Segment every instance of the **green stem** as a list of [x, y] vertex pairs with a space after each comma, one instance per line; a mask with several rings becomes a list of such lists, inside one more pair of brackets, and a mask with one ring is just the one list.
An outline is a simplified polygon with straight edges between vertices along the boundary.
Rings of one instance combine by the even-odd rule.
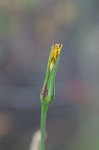
[[44, 104], [42, 104], [41, 113], [41, 145], [40, 150], [45, 150], [45, 135], [46, 123], [46, 119], [48, 107], [48, 105]]

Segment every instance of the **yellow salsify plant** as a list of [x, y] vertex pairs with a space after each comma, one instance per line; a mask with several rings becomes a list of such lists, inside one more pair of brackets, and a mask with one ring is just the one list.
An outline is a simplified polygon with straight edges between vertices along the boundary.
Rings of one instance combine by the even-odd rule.
[[55, 94], [55, 79], [57, 70], [60, 57], [60, 55], [63, 45], [61, 44], [56, 44], [52, 46], [48, 61], [47, 69], [45, 79], [42, 90], [41, 89], [40, 97], [42, 105], [41, 112], [41, 143], [40, 147], [41, 149], [39, 150], [45, 150], [45, 133], [46, 123], [46, 119], [48, 108], [48, 107], [53, 100], [54, 100]]

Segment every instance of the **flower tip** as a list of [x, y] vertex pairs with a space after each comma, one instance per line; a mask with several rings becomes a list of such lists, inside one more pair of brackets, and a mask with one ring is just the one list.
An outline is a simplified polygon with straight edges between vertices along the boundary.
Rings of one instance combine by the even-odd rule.
[[57, 59], [61, 52], [63, 45], [58, 43], [52, 46], [53, 48], [50, 60], [50, 70], [52, 70], [55, 64]]
[[57, 50], [59, 55], [61, 51], [63, 46], [62, 44], [57, 43], [57, 45], [56, 43], [54, 47], [56, 50], [56, 52]]

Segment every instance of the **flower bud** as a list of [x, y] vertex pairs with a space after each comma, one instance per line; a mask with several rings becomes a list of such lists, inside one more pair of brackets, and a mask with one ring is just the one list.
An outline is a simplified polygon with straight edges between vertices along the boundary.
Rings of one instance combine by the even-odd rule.
[[55, 81], [56, 73], [58, 66], [60, 55], [63, 45], [59, 44], [56, 44], [52, 46], [51, 51], [49, 57], [47, 68], [46, 75], [43, 87], [41, 92], [40, 95], [41, 102], [45, 104], [50, 104], [53, 100], [55, 96]]

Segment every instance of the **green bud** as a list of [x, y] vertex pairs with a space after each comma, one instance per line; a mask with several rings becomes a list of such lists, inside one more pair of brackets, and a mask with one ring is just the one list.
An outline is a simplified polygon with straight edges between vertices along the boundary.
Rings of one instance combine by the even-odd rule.
[[46, 75], [43, 87], [40, 94], [40, 98], [42, 103], [46, 104], [50, 104], [53, 100], [55, 96], [55, 79], [58, 66], [60, 55], [63, 45], [59, 44], [55, 44], [55, 46], [53, 45], [51, 49], [51, 51], [49, 57], [47, 68]]

